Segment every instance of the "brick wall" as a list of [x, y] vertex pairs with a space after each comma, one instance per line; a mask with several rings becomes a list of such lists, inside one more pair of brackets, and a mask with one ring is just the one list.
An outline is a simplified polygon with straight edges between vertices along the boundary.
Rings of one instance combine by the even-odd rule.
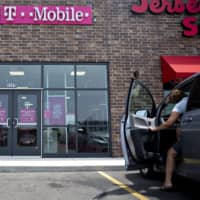
[[160, 60], [160, 55], [198, 55], [200, 48], [200, 35], [190, 38], [186, 38], [182, 36], [181, 20], [183, 19], [183, 15], [169, 15], [164, 13], [159, 15], [153, 15], [149, 13], [138, 15], [131, 12], [131, 5], [139, 0], [64, 0], [1, 0], [1, 4], [20, 5], [92, 5], [93, 9], [93, 13], [96, 20], [91, 26], [39, 25], [6, 25], [0, 26], [0, 62], [4, 62], [8, 61], [13, 62], [46, 62], [109, 62], [110, 105], [112, 124], [112, 150], [113, 156], [121, 156], [119, 132], [120, 118], [123, 113], [130, 79], [135, 70], [139, 70], [141, 79], [145, 81], [149, 86], [153, 88], [153, 94], [159, 99], [162, 93], [161, 71]]

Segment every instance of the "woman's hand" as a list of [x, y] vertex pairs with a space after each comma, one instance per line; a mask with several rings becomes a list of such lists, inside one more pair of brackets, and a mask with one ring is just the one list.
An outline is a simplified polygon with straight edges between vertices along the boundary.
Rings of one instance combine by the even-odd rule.
[[151, 127], [148, 129], [152, 132], [156, 132], [159, 131], [158, 127], [153, 128]]

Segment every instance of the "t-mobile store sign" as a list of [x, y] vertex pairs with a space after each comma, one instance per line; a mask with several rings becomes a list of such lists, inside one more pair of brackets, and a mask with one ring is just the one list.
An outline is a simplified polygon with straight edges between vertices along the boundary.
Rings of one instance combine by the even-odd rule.
[[7, 6], [3, 5], [5, 6], [0, 6], [0, 24], [53, 24], [74, 25], [88, 25], [92, 24], [92, 10], [90, 6], [9, 6], [11, 5]]

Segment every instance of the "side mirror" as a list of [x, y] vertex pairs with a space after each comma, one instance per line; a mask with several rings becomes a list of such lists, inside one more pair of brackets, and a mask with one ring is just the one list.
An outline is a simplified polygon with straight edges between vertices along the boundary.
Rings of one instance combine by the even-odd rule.
[[87, 134], [86, 129], [84, 128], [78, 128], [77, 131], [78, 133], [83, 134]]
[[138, 71], [134, 71], [133, 76], [135, 79], [139, 79], [139, 72]]
[[140, 110], [136, 111], [136, 116], [141, 117], [148, 117], [148, 110]]

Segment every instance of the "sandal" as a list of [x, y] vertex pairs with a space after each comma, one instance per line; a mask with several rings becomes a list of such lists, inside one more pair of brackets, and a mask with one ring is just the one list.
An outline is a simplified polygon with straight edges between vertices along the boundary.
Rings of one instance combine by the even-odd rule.
[[171, 192], [169, 191], [174, 191], [174, 189], [173, 185], [164, 185], [162, 186], [161, 186], [160, 190], [162, 191]]

